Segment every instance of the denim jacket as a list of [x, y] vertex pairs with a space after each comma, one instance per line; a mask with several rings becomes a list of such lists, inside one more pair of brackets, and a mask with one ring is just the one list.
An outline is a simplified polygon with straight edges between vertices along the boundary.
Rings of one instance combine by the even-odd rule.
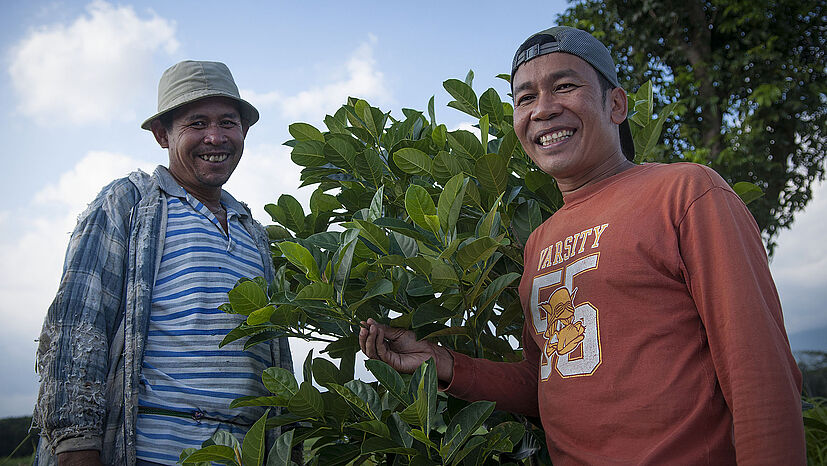
[[[160, 262], [166, 228], [167, 208], [163, 192], [183, 196], [184, 192], [164, 166], [158, 166], [152, 176], [138, 170], [107, 185], [82, 214], [70, 239], [58, 292], [47, 313], [39, 340], [36, 360], [41, 382], [32, 422], [42, 430], [35, 465], [54, 465], [60, 452], [91, 449], [100, 450], [103, 464], [135, 465], [135, 435], [139, 378], [146, 339], [154, 280]], [[252, 217], [248, 208], [223, 190], [220, 201], [240, 213], [240, 222], [255, 240], [261, 256], [268, 282], [273, 280], [274, 273], [266, 231]], [[281, 338], [270, 342], [274, 365], [293, 371], [288, 339]]]

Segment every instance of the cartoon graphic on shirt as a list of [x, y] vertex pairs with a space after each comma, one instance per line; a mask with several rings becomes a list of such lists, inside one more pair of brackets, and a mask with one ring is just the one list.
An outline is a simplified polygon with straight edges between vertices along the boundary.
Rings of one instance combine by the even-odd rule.
[[546, 313], [548, 324], [543, 334], [546, 341], [545, 353], [550, 359], [554, 354], [563, 355], [570, 353], [584, 340], [585, 326], [581, 320], [574, 320], [575, 314], [573, 301], [577, 288], [571, 295], [566, 287], [561, 287], [551, 294], [547, 302], [542, 303], [538, 306]]
[[532, 278], [529, 298], [532, 330], [543, 338], [537, 342], [541, 349], [539, 368], [541, 381], [547, 381], [554, 371], [562, 378], [592, 376], [601, 364], [603, 358], [600, 341], [599, 312], [597, 305], [589, 300], [588, 288], [577, 287], [580, 276], [597, 270], [600, 256], [599, 247], [601, 238], [607, 231], [609, 224], [602, 224], [569, 236], [564, 240], [549, 242], [549, 246], [539, 251], [537, 265], [538, 273]]

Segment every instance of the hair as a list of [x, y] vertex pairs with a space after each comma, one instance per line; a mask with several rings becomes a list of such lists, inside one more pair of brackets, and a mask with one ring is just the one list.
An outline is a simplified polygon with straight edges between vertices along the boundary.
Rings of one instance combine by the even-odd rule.
[[606, 93], [616, 87], [601, 73], [597, 69], [593, 67], [598, 78], [599, 86], [601, 91], [602, 97], [602, 103], [605, 109], [605, 101]]
[[158, 117], [160, 122], [167, 132], [171, 131], [172, 127], [173, 111], [169, 111]]

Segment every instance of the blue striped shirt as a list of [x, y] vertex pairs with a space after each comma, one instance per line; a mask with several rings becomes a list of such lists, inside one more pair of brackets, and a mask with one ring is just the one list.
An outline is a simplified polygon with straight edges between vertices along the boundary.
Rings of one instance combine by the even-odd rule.
[[139, 413], [137, 423], [137, 458], [163, 464], [175, 464], [183, 448], [198, 447], [218, 429], [228, 430], [241, 439], [247, 428], [261, 416], [263, 409], [254, 407], [228, 409], [232, 399], [248, 395], [268, 395], [260, 380], [262, 371], [273, 364], [268, 347], [262, 344], [244, 351], [242, 340], [217, 348], [226, 333], [243, 321], [245, 316], [223, 313], [217, 307], [227, 301], [227, 294], [239, 278], [262, 276], [264, 271], [260, 255], [253, 240], [238, 221], [238, 213], [228, 209], [227, 218], [229, 233], [225, 233], [215, 216], [195, 198], [188, 194], [183, 198], [167, 196], [168, 220], [163, 252], [152, 295], [152, 305], [139, 389], [139, 406], [197, 414], [192, 419], [159, 414]]

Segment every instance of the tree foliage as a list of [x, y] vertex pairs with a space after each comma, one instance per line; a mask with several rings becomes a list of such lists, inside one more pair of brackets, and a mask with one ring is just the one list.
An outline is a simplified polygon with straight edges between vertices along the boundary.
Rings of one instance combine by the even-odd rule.
[[[316, 464], [514, 464], [534, 454], [535, 463], [546, 454], [543, 432], [526, 418], [496, 412], [491, 402], [466, 403], [438, 391], [434, 363], [426, 363], [412, 375], [401, 375], [379, 360], [365, 363], [378, 382], [353, 380], [359, 321], [370, 319], [413, 330], [418, 337], [436, 341], [464, 354], [499, 361], [519, 361], [523, 314], [517, 287], [523, 269], [522, 248], [530, 233], [563, 204], [561, 194], [552, 178], [538, 170], [524, 153], [513, 130], [513, 109], [492, 87], [477, 97], [470, 72], [465, 80], [448, 79], [443, 86], [454, 99], [448, 105], [476, 119], [478, 132], [452, 131], [436, 121], [432, 98], [427, 113], [405, 108], [401, 119], [354, 97], [325, 121], [325, 132], [303, 122], [290, 125], [292, 160], [302, 166], [301, 185], [316, 186], [307, 213], [296, 199], [286, 194], [265, 208], [276, 224], [268, 227], [277, 274], [271, 285], [260, 278], [241, 281], [229, 294], [229, 302], [222, 310], [247, 316], [246, 322], [230, 332], [222, 344], [245, 338], [247, 347], [277, 337], [285, 336], [326, 343], [324, 353], [339, 364], [309, 354], [302, 368], [304, 381], [300, 384], [286, 369], [270, 368], [261, 377], [271, 396], [239, 398], [231, 406], [251, 405], [284, 408], [280, 415], [265, 417], [246, 436], [242, 445], [223, 433], [207, 441], [201, 450], [187, 449], [180, 459], [188, 465], [213, 460], [239, 465], [261, 465], [263, 443], [262, 428], [299, 424], [284, 433], [270, 452], [267, 464], [288, 464], [291, 445], [304, 445]], [[653, 113], [651, 86], [644, 86], [638, 95], [629, 95], [635, 136], [656, 141], [663, 119]]]
[[688, 160], [708, 164], [732, 184], [742, 181], [754, 182], [766, 194], [749, 206], [763, 232], [770, 252], [780, 229], [788, 227], [811, 198], [813, 182], [824, 178], [824, 158], [826, 152], [827, 90], [827, 13], [824, 0], [583, 0], [575, 3], [558, 19], [560, 23], [587, 30], [608, 45], [619, 67], [619, 76], [625, 88], [651, 80], [655, 87], [657, 106], [676, 102], [675, 114], [664, 126], [664, 143], [651, 159], [662, 161]]

